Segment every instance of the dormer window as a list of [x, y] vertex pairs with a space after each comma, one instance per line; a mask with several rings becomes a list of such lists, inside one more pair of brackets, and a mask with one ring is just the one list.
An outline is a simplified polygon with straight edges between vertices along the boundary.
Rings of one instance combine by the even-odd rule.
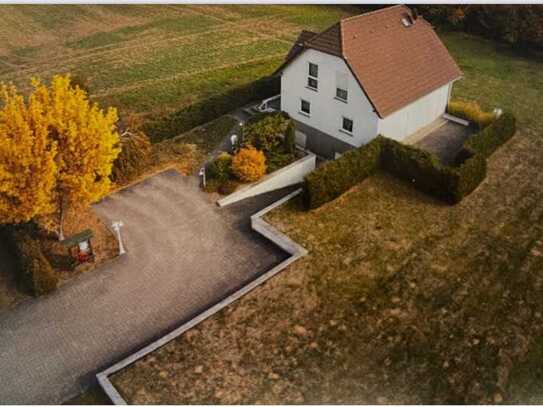
[[307, 86], [309, 88], [313, 90], [317, 90], [318, 88], [318, 65], [311, 63], [309, 63], [308, 71]]
[[406, 27], [408, 27], [412, 25], [413, 24], [413, 20], [412, 20], [411, 16], [407, 16], [402, 18], [402, 24]]

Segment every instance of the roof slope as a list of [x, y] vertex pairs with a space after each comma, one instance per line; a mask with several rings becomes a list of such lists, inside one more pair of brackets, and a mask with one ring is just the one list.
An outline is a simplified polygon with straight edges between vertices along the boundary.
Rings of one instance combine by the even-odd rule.
[[289, 51], [286, 58], [287, 62], [293, 59], [304, 49], [304, 45], [306, 41], [313, 37], [317, 35], [316, 33], [306, 30], [302, 30], [298, 36], [294, 44]]
[[[438, 88], [462, 76], [461, 71], [429, 23], [421, 17], [415, 18], [408, 7], [398, 5], [344, 19], [323, 32], [305, 40], [305, 48], [310, 48], [341, 57], [345, 60], [380, 117], [384, 117]], [[414, 23], [407, 27], [402, 23], [404, 17]], [[287, 64], [302, 51], [300, 49], [297, 54], [286, 61]]]

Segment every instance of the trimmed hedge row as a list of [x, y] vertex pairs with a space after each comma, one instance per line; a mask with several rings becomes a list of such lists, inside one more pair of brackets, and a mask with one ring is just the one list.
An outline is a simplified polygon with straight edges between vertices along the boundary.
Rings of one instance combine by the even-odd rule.
[[254, 100], [267, 98], [280, 93], [280, 80], [277, 76], [270, 78], [263, 78], [243, 86], [228, 90], [226, 93], [214, 96], [208, 99], [198, 102], [162, 118], [151, 121], [144, 125], [144, 131], [153, 143], [159, 142], [168, 138], [174, 137], [195, 127], [213, 120], [219, 116], [223, 115]]
[[2, 233], [4, 240], [6, 240], [11, 249], [15, 254], [17, 261], [18, 283], [32, 295], [37, 296], [47, 294], [56, 290], [58, 286], [59, 279], [54, 270], [42, 251], [38, 241], [32, 238], [29, 231], [24, 228], [4, 227]]
[[457, 162], [460, 162], [467, 157], [474, 154], [479, 154], [487, 158], [491, 156], [494, 151], [511, 138], [516, 133], [516, 120], [513, 114], [505, 112], [491, 124], [481, 131], [467, 140], [462, 150], [457, 157]]
[[378, 169], [382, 169], [397, 177], [411, 182], [416, 188], [451, 204], [459, 202], [473, 191], [486, 177], [487, 166], [486, 159], [501, 145], [513, 136], [516, 130], [514, 115], [505, 113], [482, 131], [468, 139], [458, 156], [454, 167], [442, 165], [432, 153], [380, 136], [363, 146], [346, 152], [342, 157], [326, 163], [305, 177], [303, 188], [303, 202], [308, 209], [316, 208], [336, 198], [372, 174]]
[[412, 182], [413, 186], [422, 191], [449, 203], [457, 203], [474, 190], [486, 176], [486, 160], [480, 155], [469, 156], [460, 166], [452, 167], [442, 165], [435, 156], [428, 152], [411, 146], [405, 145], [390, 139], [382, 138], [382, 145], [381, 168], [401, 179]]
[[317, 169], [313, 171], [305, 177], [302, 197], [307, 208], [311, 209], [319, 207], [325, 203], [333, 200], [341, 195], [353, 186], [359, 183], [372, 174], [380, 167], [380, 162], [382, 143], [383, 137], [378, 137], [361, 148], [349, 150], [342, 155], [339, 159], [327, 162]]

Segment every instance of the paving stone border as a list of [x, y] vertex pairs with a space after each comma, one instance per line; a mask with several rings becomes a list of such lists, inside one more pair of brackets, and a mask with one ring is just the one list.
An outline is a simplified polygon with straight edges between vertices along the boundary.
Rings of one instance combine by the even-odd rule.
[[234, 293], [209, 308], [194, 318], [162, 337], [96, 375], [99, 385], [115, 405], [126, 405], [127, 403], [109, 379], [111, 375], [123, 369], [174, 339], [237, 300], [280, 272], [292, 263], [307, 254], [307, 250], [271, 225], [263, 219], [264, 215], [293, 198], [301, 193], [303, 189], [298, 189], [251, 216], [251, 228], [261, 234], [291, 255], [282, 262], [244, 286]]

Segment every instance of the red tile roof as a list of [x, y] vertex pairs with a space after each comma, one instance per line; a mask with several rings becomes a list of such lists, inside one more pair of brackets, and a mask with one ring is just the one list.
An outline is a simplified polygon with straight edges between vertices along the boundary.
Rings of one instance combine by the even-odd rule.
[[[462, 76], [461, 71], [429, 23], [421, 17], [416, 18], [407, 6], [398, 5], [344, 19], [323, 32], [311, 37], [307, 31], [303, 38], [304, 48], [309, 48], [337, 56], [342, 57], [348, 65], [380, 117], [384, 117], [438, 88]], [[295, 54], [289, 56], [279, 70], [281, 70], [304, 49], [299, 47]], [[405, 26], [401, 19], [413, 24]]]

